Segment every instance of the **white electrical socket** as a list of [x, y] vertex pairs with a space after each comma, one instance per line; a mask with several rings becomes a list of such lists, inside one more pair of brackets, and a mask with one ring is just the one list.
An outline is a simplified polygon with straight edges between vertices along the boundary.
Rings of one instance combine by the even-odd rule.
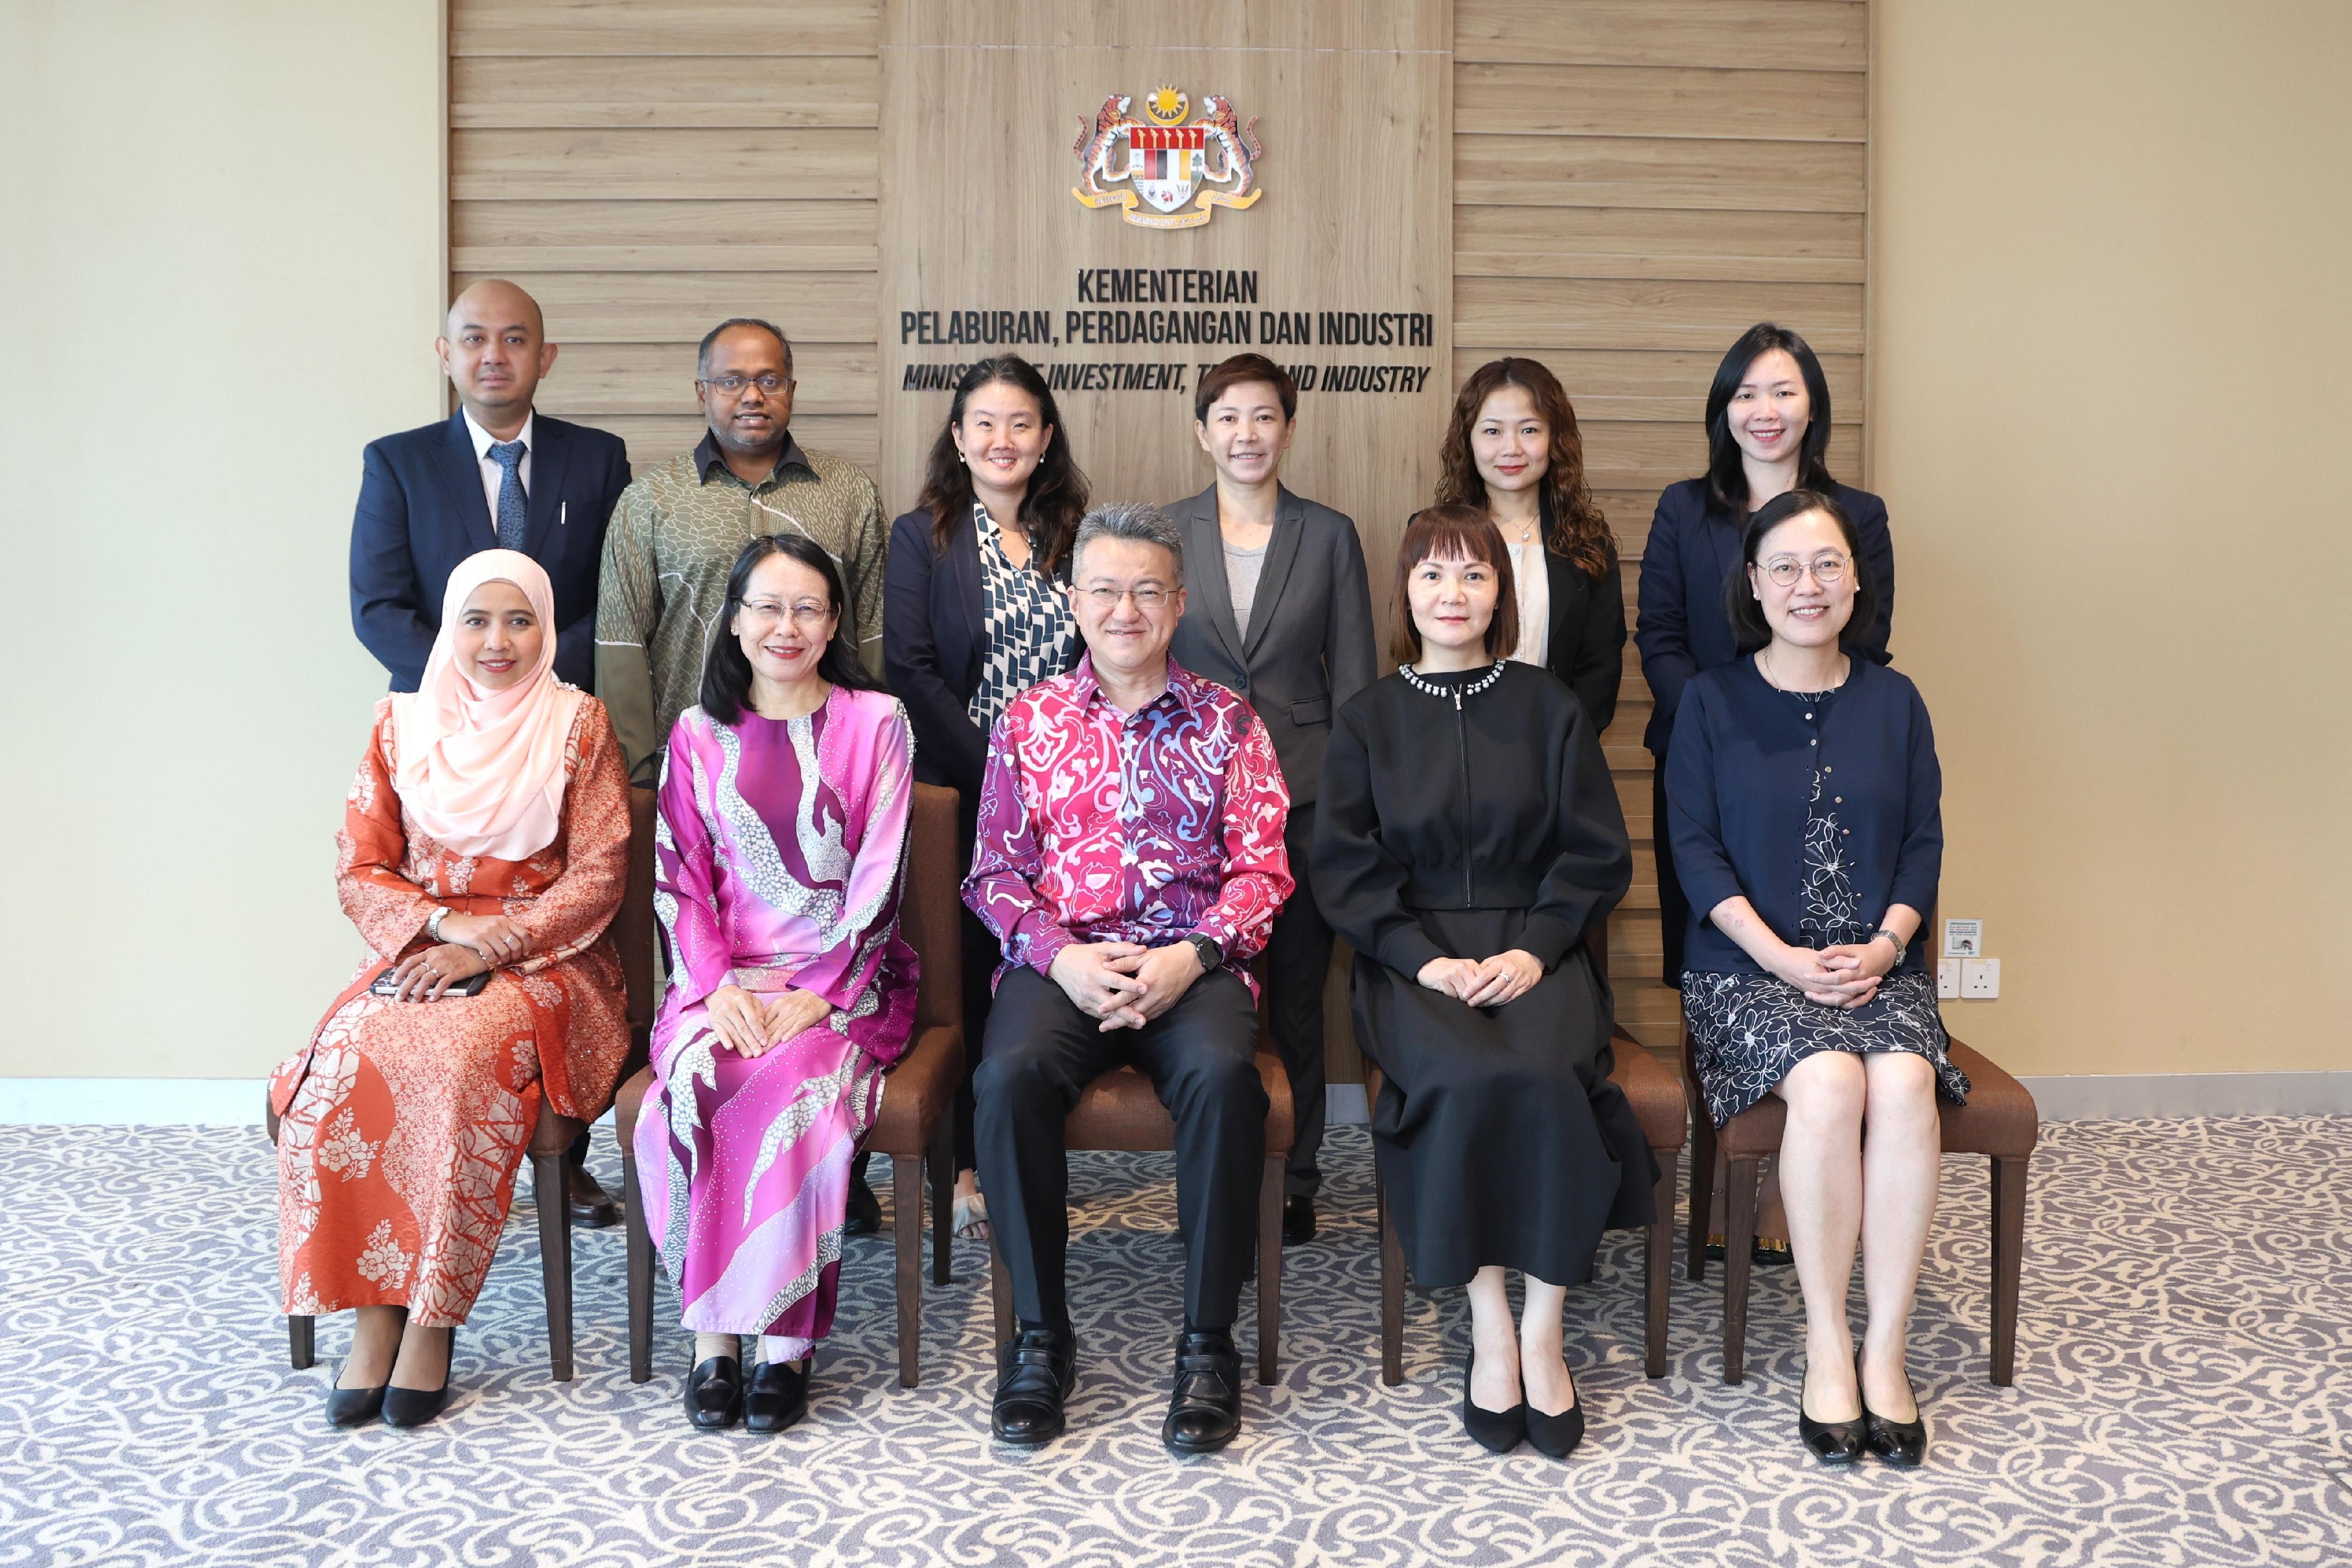
[[1948, 958], [1938, 961], [1937, 975], [1937, 995], [1939, 999], [1958, 999], [1961, 994], [1961, 959]]
[[2000, 994], [2000, 961], [1997, 958], [1977, 958], [1961, 960], [1960, 993], [1963, 998], [1972, 999], [1997, 999]]

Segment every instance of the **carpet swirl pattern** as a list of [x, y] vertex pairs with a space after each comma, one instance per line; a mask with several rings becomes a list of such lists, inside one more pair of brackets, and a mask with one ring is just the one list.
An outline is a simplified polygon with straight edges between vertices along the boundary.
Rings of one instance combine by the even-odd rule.
[[[954, 1283], [925, 1292], [922, 1387], [896, 1386], [887, 1241], [852, 1241], [837, 1335], [822, 1353], [809, 1418], [779, 1438], [692, 1433], [676, 1403], [688, 1351], [666, 1283], [654, 1382], [626, 1381], [621, 1231], [575, 1232], [579, 1377], [549, 1383], [528, 1183], [456, 1362], [462, 1396], [428, 1428], [331, 1430], [321, 1407], [348, 1320], [321, 1322], [318, 1369], [290, 1371], [275, 1302], [275, 1215], [268, 1150], [257, 1129], [0, 1128], [11, 1235], [0, 1260], [0, 1568], [213, 1564], [2352, 1564], [2352, 1118], [2253, 1118], [2053, 1125], [2034, 1161], [2016, 1386], [1988, 1385], [1986, 1180], [1980, 1162], [1949, 1159], [1913, 1332], [1913, 1371], [1933, 1437], [1924, 1471], [1822, 1471], [1793, 1435], [1801, 1321], [1790, 1270], [1757, 1271], [1746, 1384], [1721, 1384], [1719, 1269], [1701, 1286], [1675, 1274], [1669, 1376], [1643, 1377], [1638, 1235], [1612, 1233], [1594, 1281], [1570, 1292], [1570, 1347], [1592, 1432], [1571, 1461], [1484, 1456], [1460, 1430], [1461, 1292], [1408, 1296], [1407, 1383], [1380, 1384], [1369, 1141], [1360, 1127], [1333, 1131], [1321, 1238], [1287, 1256], [1282, 1383], [1247, 1390], [1244, 1436], [1223, 1455], [1178, 1462], [1156, 1440], [1180, 1301], [1172, 1187], [1163, 1156], [1081, 1155], [1073, 1160], [1072, 1300], [1083, 1347], [1070, 1434], [1042, 1452], [1011, 1453], [988, 1440], [989, 1301], [982, 1249], [958, 1249]], [[599, 1172], [618, 1176], [608, 1130], [599, 1130]]]

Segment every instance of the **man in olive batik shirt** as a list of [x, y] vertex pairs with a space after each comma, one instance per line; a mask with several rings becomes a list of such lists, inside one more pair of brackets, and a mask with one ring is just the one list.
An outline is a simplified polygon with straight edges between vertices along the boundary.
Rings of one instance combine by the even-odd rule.
[[623, 493], [605, 536], [596, 619], [596, 687], [612, 718], [634, 785], [656, 786], [670, 728], [679, 713], [698, 702], [704, 657], [723, 604], [730, 570], [742, 546], [754, 536], [797, 532], [813, 539], [836, 560], [849, 601], [844, 623], [870, 667], [879, 668], [887, 528], [875, 485], [845, 460], [802, 447], [788, 432], [794, 402], [792, 349], [781, 330], [767, 322], [738, 319], [724, 322], [703, 340], [698, 363], [697, 394], [710, 428], [698, 448], [640, 474]]

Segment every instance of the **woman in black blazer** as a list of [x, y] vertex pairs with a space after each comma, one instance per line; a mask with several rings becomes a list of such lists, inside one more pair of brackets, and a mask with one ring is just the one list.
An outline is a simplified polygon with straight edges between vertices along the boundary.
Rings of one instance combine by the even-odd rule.
[[[1016, 356], [1001, 356], [974, 363], [958, 384], [945, 426], [933, 445], [917, 508], [895, 519], [885, 572], [884, 665], [889, 685], [908, 710], [916, 743], [914, 770], [918, 781], [956, 789], [960, 796], [960, 853], [970, 862], [989, 729], [1013, 696], [1076, 664], [1079, 641], [1065, 591], [1071, 543], [1088, 498], [1087, 481], [1069, 451], [1054, 398], [1036, 368]], [[977, 917], [961, 911], [966, 1074], [956, 1102], [956, 1232], [976, 1239], [989, 1234], [974, 1167], [971, 1079], [990, 1005], [1000, 946]]]
[[[1636, 643], [1654, 706], [1643, 739], [1654, 757], [1654, 821], [1663, 824], [1668, 749], [1684, 689], [1696, 674], [1731, 663], [1738, 653], [1723, 595], [1738, 565], [1741, 530], [1750, 513], [1797, 487], [1830, 494], [1854, 525], [1859, 559], [1874, 588], [1876, 610], [1848, 641], [1856, 654], [1880, 664], [1887, 663], [1895, 587], [1894, 558], [1885, 507], [1879, 497], [1835, 483], [1824, 464], [1832, 424], [1830, 393], [1819, 360], [1799, 334], [1771, 323], [1759, 323], [1740, 335], [1718, 367], [1704, 409], [1710, 458], [1706, 475], [1668, 486], [1658, 502], [1640, 564]], [[1683, 933], [1689, 909], [1663, 828], [1654, 832], [1666, 986], [1679, 988], [1684, 963]]]
[[1539, 361], [1510, 357], [1484, 364], [1466, 380], [1456, 399], [1441, 454], [1436, 501], [1480, 507], [1495, 522], [1511, 553], [1521, 635], [1510, 657], [1548, 667], [1577, 695], [1598, 736], [1614, 716], [1626, 637], [1622, 574], [1614, 539], [1586, 484], [1580, 436], [1572, 406], [1559, 380]]
[[[1969, 1084], [1953, 1065], [1918, 934], [1936, 896], [1941, 857], [1940, 777], [1928, 716], [1914, 685], [1861, 653], [1876, 609], [1857, 529], [1832, 496], [1800, 489], [1770, 500], [1744, 524], [1739, 569], [1726, 588], [1726, 616], [1743, 656], [1695, 677], [1682, 696], [1668, 758], [1663, 837], [1670, 837], [1691, 899], [1682, 991], [1698, 1085], [1718, 1127], [1771, 1093], [1787, 1105], [1777, 1170], [1807, 1317], [1806, 1379], [1800, 1404], [1800, 1437], [1824, 1464], [1852, 1464], [1865, 1448], [1900, 1467], [1921, 1462], [1926, 1432], [1904, 1368], [1906, 1328], [1937, 1195], [1940, 1146], [1937, 1095], [1964, 1102]], [[1845, 1303], [1858, 1242], [1870, 1318], [1857, 1354]]]
[[1276, 919], [1266, 949], [1268, 1029], [1291, 1080], [1297, 1121], [1286, 1174], [1283, 1239], [1291, 1246], [1312, 1239], [1325, 1113], [1323, 993], [1334, 942], [1305, 872], [1333, 712], [1378, 676], [1366, 565], [1351, 518], [1281, 487], [1279, 471], [1294, 434], [1298, 389], [1290, 373], [1264, 355], [1244, 352], [1209, 370], [1195, 391], [1195, 437], [1216, 470], [1213, 486], [1162, 508], [1184, 535], [1189, 604], [1171, 642], [1171, 655], [1185, 668], [1242, 695], [1265, 722], [1291, 797], [1286, 840], [1297, 887]]

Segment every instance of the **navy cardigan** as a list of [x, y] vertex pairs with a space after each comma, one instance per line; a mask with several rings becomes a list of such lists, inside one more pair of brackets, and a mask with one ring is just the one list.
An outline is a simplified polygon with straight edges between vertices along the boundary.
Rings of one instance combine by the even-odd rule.
[[[1927, 914], [1936, 903], [1942, 850], [1940, 775], [1928, 716], [1916, 685], [1901, 673], [1856, 658], [1846, 684], [1828, 703], [1811, 706], [1765, 683], [1752, 659], [1744, 657], [1693, 678], [1685, 691], [1664, 768], [1673, 861], [1690, 904], [1684, 967], [1696, 972], [1762, 972], [1748, 954], [1707, 920], [1708, 912], [1727, 898], [1745, 894], [1768, 926], [1786, 943], [1798, 939], [1804, 836], [1815, 763], [1840, 824], [1847, 868], [1866, 924], [1875, 926], [1894, 903]], [[1902, 967], [1924, 971], [1928, 943], [1914, 940]]]
[[[1654, 757], [1664, 758], [1685, 687], [1699, 673], [1729, 664], [1739, 655], [1723, 605], [1726, 580], [1738, 569], [1743, 520], [1708, 510], [1708, 483], [1701, 477], [1672, 485], [1661, 495], [1642, 555], [1638, 586], [1638, 618], [1634, 639], [1654, 706], [1643, 741]], [[1837, 484], [1832, 494], [1854, 524], [1863, 561], [1878, 596], [1874, 624], [1854, 633], [1847, 647], [1880, 664], [1886, 664], [1895, 595], [1895, 560], [1885, 503], [1871, 493]]]

